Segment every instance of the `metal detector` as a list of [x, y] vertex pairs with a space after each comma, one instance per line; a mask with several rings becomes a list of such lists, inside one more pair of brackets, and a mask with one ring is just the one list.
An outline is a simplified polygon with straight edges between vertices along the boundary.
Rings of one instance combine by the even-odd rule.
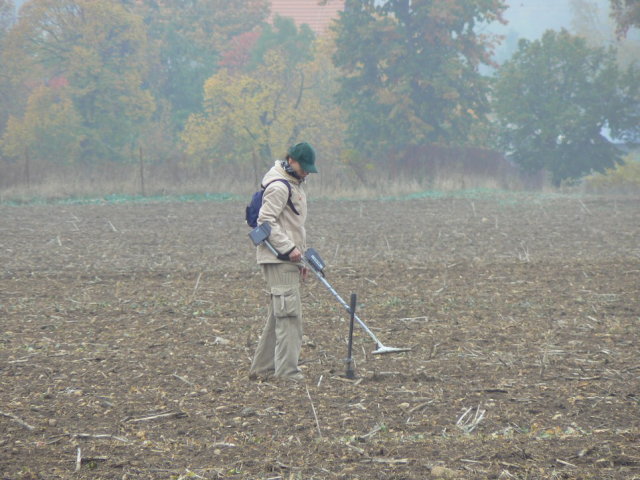
[[[371, 353], [378, 354], [397, 353], [410, 351], [410, 348], [402, 348], [385, 346], [359, 317], [352, 310], [350, 306], [336, 291], [325, 278], [324, 272], [325, 264], [316, 250], [312, 248], [308, 248], [303, 256], [302, 263], [313, 271], [316, 276], [325, 286], [339, 302], [354, 318], [362, 328], [372, 339], [376, 345], [376, 349]], [[282, 258], [281, 254], [272, 246], [268, 239], [271, 232], [271, 228], [269, 224], [265, 223], [258, 226], [251, 231], [249, 235], [254, 245], [264, 244], [276, 257]]]

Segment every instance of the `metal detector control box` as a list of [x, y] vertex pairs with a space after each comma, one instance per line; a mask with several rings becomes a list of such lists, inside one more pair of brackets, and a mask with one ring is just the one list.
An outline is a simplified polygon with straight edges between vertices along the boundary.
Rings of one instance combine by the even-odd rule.
[[271, 232], [271, 226], [267, 223], [263, 223], [250, 231], [249, 236], [255, 246], [256, 246], [264, 242], [269, 236]]
[[325, 263], [321, 258], [318, 252], [313, 248], [309, 248], [304, 252], [304, 257], [307, 263], [317, 272], [322, 273], [325, 267]]

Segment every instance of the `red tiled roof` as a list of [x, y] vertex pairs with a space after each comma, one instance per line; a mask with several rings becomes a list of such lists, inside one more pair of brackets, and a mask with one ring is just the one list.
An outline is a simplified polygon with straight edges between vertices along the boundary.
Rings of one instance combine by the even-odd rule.
[[327, 0], [325, 5], [321, 0], [271, 0], [271, 8], [272, 16], [277, 14], [283, 17], [292, 17], [297, 25], [306, 24], [317, 34], [320, 35], [326, 31], [332, 20], [338, 18], [338, 13], [344, 10], [345, 0]]

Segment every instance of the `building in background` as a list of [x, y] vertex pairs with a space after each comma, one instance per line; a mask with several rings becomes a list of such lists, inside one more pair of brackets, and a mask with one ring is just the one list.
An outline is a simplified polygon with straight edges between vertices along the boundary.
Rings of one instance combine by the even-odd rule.
[[297, 25], [307, 24], [316, 35], [321, 35], [325, 33], [333, 20], [338, 18], [339, 12], [344, 12], [345, 0], [271, 0], [271, 13], [272, 17], [276, 15], [292, 18]]

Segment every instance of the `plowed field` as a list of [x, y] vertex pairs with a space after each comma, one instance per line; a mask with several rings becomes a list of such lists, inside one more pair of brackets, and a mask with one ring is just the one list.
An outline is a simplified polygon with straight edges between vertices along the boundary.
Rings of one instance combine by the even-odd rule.
[[250, 381], [249, 364], [264, 321], [267, 299], [243, 220], [244, 202], [0, 206], [0, 471], [3, 479], [430, 479], [639, 479], [640, 473], [640, 204], [637, 198], [507, 195], [438, 197], [398, 201], [310, 201], [309, 242], [325, 259], [327, 279], [346, 300], [356, 292], [359, 315], [385, 345], [412, 348], [407, 354], [371, 355], [376, 345], [356, 325], [353, 352], [356, 380], [344, 378], [350, 316], [316, 278], [310, 277], [303, 287], [305, 338], [302, 355], [306, 383]]

